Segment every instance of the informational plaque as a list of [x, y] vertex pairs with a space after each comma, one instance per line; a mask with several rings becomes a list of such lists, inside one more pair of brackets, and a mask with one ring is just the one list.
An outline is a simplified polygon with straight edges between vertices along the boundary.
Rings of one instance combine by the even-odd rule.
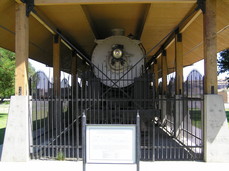
[[87, 125], [86, 128], [86, 162], [89, 163], [136, 163], [136, 126], [134, 125]]

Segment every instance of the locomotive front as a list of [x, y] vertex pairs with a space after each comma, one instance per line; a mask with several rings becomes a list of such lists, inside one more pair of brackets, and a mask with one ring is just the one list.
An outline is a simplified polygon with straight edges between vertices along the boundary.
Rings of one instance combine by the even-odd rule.
[[101, 40], [96, 40], [97, 44], [92, 54], [92, 63], [97, 67], [93, 69], [96, 77], [101, 79], [102, 83], [110, 87], [115, 88], [126, 87], [133, 83], [135, 77], [139, 77], [141, 72], [141, 68], [145, 61], [140, 59], [145, 55], [143, 48], [139, 45], [142, 43], [138, 40], [128, 37], [124, 36], [124, 31], [121, 29], [113, 29], [112, 31], [113, 35], [105, 39]]

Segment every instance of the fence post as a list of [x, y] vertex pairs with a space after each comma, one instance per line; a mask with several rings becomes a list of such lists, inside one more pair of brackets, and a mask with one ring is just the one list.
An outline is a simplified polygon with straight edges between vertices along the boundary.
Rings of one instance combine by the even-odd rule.
[[155, 114], [153, 114], [153, 119], [152, 128], [152, 132], [153, 136], [152, 134], [152, 141], [153, 139], [152, 144], [152, 161], [155, 161]]
[[86, 171], [86, 118], [85, 111], [83, 112], [82, 121], [82, 151], [83, 165], [83, 171]]
[[141, 170], [140, 169], [139, 167], [140, 161], [140, 137], [141, 139], [140, 130], [140, 118], [139, 111], [137, 111], [136, 122], [136, 159], [137, 171]]

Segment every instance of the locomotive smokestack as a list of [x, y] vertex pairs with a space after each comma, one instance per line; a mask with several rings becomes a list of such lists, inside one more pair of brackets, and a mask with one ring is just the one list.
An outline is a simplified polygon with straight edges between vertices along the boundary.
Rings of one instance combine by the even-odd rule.
[[112, 34], [112, 36], [125, 36], [125, 30], [121, 28], [116, 28], [111, 30]]

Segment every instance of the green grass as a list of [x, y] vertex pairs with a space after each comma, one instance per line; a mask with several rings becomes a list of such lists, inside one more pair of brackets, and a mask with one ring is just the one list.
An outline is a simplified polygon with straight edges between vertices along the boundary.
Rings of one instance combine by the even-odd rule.
[[226, 109], [226, 114], [228, 125], [229, 127], [229, 111], [227, 110]]
[[[193, 111], [193, 109], [188, 112], [190, 112], [190, 116], [193, 127], [194, 126], [198, 128], [201, 128], [201, 111], [200, 110], [196, 110], [194, 109]], [[229, 127], [229, 109], [227, 109], [226, 111], [226, 115], [228, 124]]]
[[10, 101], [6, 101], [2, 103], [0, 104], [2, 105], [9, 105], [10, 103]]
[[8, 114], [6, 113], [0, 113], [0, 144], [3, 144], [5, 129], [8, 116]]
[[60, 151], [61, 152], [58, 152], [56, 159], [57, 160], [65, 160], [65, 158], [64, 153]]
[[193, 109], [189, 111], [190, 115], [190, 117], [192, 125], [198, 128], [201, 128], [202, 127], [201, 116], [201, 111], [199, 110], [195, 110]]

